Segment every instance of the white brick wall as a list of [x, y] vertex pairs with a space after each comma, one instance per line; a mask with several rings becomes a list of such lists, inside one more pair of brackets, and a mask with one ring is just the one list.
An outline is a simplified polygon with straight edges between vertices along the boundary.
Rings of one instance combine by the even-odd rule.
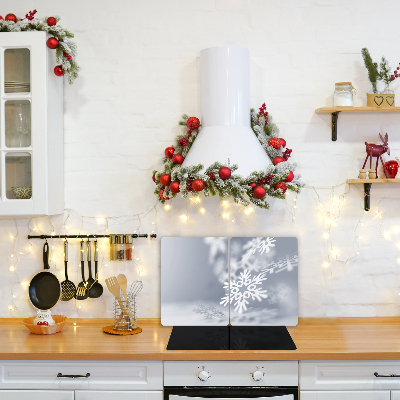
[[[392, 154], [399, 154], [400, 115], [341, 115], [339, 119], [339, 140], [333, 144], [330, 139], [330, 115], [315, 115], [315, 108], [331, 105], [335, 81], [352, 81], [357, 90], [356, 105], [365, 105], [365, 95], [369, 87], [359, 50], [366, 45], [376, 60], [384, 53], [393, 67], [400, 61], [398, 41], [400, 3], [395, 0], [376, 1], [313, 0], [168, 0], [71, 1], [67, 3], [2, 0], [0, 14], [11, 12], [23, 15], [33, 7], [37, 8], [39, 17], [55, 14], [62, 15], [61, 25], [75, 32], [79, 51], [80, 77], [73, 86], [65, 85], [65, 202], [70, 216], [66, 223], [69, 232], [104, 232], [105, 221], [78, 216], [124, 216], [109, 220], [109, 232], [131, 232], [139, 227], [139, 222], [128, 216], [143, 212], [155, 203], [151, 170], [159, 167], [163, 152], [181, 130], [177, 124], [182, 113], [200, 116], [199, 102], [198, 58], [200, 50], [207, 47], [233, 45], [249, 47], [251, 56], [252, 84], [252, 107], [258, 107], [265, 101], [293, 153], [305, 181], [309, 186], [328, 187], [344, 183], [348, 177], [356, 177], [365, 155], [364, 141], [377, 141], [379, 132], [388, 132]], [[208, 211], [203, 217], [193, 204], [188, 204], [189, 221], [183, 224], [179, 218], [187, 204], [181, 199], [174, 200], [169, 213], [158, 207], [157, 217], [153, 210], [143, 218], [140, 230], [148, 233], [155, 229], [160, 237], [170, 235], [204, 236], [269, 235], [274, 236], [291, 235], [299, 237], [300, 251], [299, 290], [300, 316], [378, 316], [399, 314], [399, 265], [396, 261], [400, 254], [396, 244], [400, 239], [394, 228], [400, 225], [398, 207], [399, 187], [386, 185], [372, 187], [371, 213], [365, 215], [362, 208], [363, 196], [361, 184], [350, 187], [343, 185], [334, 190], [337, 197], [347, 191], [346, 200], [331, 231], [332, 244], [342, 261], [352, 257], [347, 263], [331, 262], [330, 268], [323, 268], [330, 245], [321, 235], [326, 231], [324, 208], [330, 210], [331, 189], [305, 189], [299, 197], [294, 222], [284, 201], [271, 201], [271, 209], [246, 217], [240, 207], [231, 204], [227, 207], [230, 219], [221, 219], [223, 207], [217, 199], [208, 199], [201, 204]], [[35, 248], [29, 255], [19, 254], [28, 252], [28, 220], [0, 220], [0, 317], [31, 315], [34, 311], [27, 298], [26, 284], [41, 267], [41, 241], [34, 241]], [[138, 242], [137, 252], [143, 272], [144, 289], [139, 298], [139, 317], [158, 317], [160, 313], [159, 240]], [[96, 317], [111, 316], [111, 298], [108, 294], [99, 299], [57, 305], [54, 312], [65, 313], [71, 317]], [[132, 263], [110, 263], [104, 257], [101, 278], [122, 272], [131, 280], [139, 278]], [[30, 225], [43, 233], [61, 231], [63, 216], [31, 220]], [[78, 243], [71, 241], [70, 278], [79, 283]], [[61, 245], [58, 241], [53, 244], [57, 267], [62, 270]], [[18, 311], [10, 312], [12, 286]], [[15, 225], [20, 227], [15, 249], [9, 235], [15, 235]], [[17, 275], [8, 271], [18, 255]], [[377, 217], [378, 202], [384, 218]], [[293, 205], [293, 196], [288, 196], [288, 204]]]

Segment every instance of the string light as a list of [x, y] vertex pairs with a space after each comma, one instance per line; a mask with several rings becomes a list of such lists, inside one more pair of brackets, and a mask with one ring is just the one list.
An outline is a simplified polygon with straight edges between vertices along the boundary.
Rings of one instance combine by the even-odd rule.
[[167, 205], [164, 205], [164, 209], [167, 211], [170, 210], [171, 206], [169, 204], [165, 204]]

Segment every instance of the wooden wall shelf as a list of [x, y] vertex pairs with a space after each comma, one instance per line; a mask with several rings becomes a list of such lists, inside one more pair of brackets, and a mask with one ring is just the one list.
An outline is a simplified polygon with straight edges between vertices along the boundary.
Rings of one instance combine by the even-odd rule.
[[340, 112], [347, 113], [389, 113], [400, 112], [400, 107], [386, 107], [388, 108], [380, 107], [322, 107], [324, 108], [319, 108], [314, 111], [318, 114], [332, 114], [332, 141], [337, 141], [337, 130], [338, 116]]
[[364, 184], [364, 210], [369, 212], [370, 208], [370, 192], [371, 186], [372, 184], [383, 183], [400, 183], [400, 179], [396, 178], [379, 178], [375, 179], [348, 179], [346, 182], [349, 184], [355, 184], [360, 183]]

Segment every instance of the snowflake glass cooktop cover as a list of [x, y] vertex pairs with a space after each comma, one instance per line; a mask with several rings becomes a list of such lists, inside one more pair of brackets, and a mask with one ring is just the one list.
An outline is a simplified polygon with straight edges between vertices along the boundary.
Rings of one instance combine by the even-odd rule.
[[235, 237], [230, 239], [223, 237], [164, 237], [161, 241], [161, 321], [164, 326], [226, 326], [230, 321], [233, 326], [292, 326], [298, 324], [298, 248], [297, 239], [293, 237]]

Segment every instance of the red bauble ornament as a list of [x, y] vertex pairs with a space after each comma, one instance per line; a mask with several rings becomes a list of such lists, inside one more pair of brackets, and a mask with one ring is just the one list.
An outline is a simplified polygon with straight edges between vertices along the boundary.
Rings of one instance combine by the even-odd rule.
[[260, 199], [264, 198], [266, 194], [266, 189], [262, 186], [255, 186], [253, 190], [253, 194], [255, 198]]
[[286, 143], [285, 139], [281, 138], [280, 139], [282, 146], [282, 147], [286, 147]]
[[172, 193], [179, 193], [180, 191], [180, 187], [179, 189], [180, 182], [178, 181], [174, 181], [170, 184], [169, 188]]
[[60, 77], [64, 75], [65, 73], [62, 68], [61, 65], [59, 65], [55, 67], [54, 70], [55, 75]]
[[153, 182], [157, 184], [159, 182], [156, 181], [156, 177], [154, 173], [152, 177]]
[[289, 172], [286, 179], [285, 178], [285, 182], [290, 182], [294, 179], [294, 175], [292, 171], [289, 171]]
[[57, 22], [56, 18], [52, 17], [50, 17], [47, 19], [47, 23], [49, 26], [53, 26], [57, 24]]
[[15, 15], [11, 13], [7, 14], [5, 17], [5, 21], [11, 21], [15, 23], [17, 22], [17, 18], [16, 15]]
[[201, 179], [195, 179], [192, 184], [192, 186], [193, 190], [197, 192], [201, 191], [205, 188], [205, 184], [203, 180]]
[[273, 137], [275, 138], [271, 138], [268, 142], [268, 144], [276, 149], [280, 149], [282, 146], [282, 144], [281, 139], [277, 138]]
[[275, 165], [279, 163], [284, 161], [284, 159], [280, 156], [276, 156], [273, 160], [273, 164]]
[[231, 169], [227, 167], [221, 167], [219, 170], [219, 177], [224, 180], [229, 179], [231, 176]]
[[164, 186], [168, 186], [171, 182], [171, 176], [168, 174], [162, 174], [160, 177], [160, 183]]
[[0, 20], [4, 20], [4, 19], [0, 14]]
[[172, 158], [173, 163], [176, 164], [182, 164], [184, 160], [184, 157], [180, 154], [174, 154]]
[[287, 185], [283, 182], [279, 182], [275, 185], [274, 189], [276, 190], [281, 189], [283, 194], [285, 193], [287, 189]]
[[46, 43], [49, 48], [52, 49], [56, 49], [59, 45], [59, 40], [54, 37], [52, 37], [48, 39]]
[[164, 197], [163, 194], [165, 189], [161, 189], [160, 192], [160, 197], [161, 199], [166, 201], [171, 199], [172, 198], [166, 197]]
[[174, 153], [174, 148], [175, 147], [171, 146], [165, 149], [164, 153], [167, 158], [172, 158]]
[[197, 129], [200, 125], [200, 120], [196, 117], [189, 117], [187, 121], [187, 127], [192, 131]]
[[253, 189], [257, 186], [255, 182], [251, 182], [253, 183], [249, 183], [248, 185], [253, 188]]
[[399, 165], [397, 161], [392, 160], [384, 163], [384, 170], [386, 177], [391, 178], [395, 178], [399, 169]]

